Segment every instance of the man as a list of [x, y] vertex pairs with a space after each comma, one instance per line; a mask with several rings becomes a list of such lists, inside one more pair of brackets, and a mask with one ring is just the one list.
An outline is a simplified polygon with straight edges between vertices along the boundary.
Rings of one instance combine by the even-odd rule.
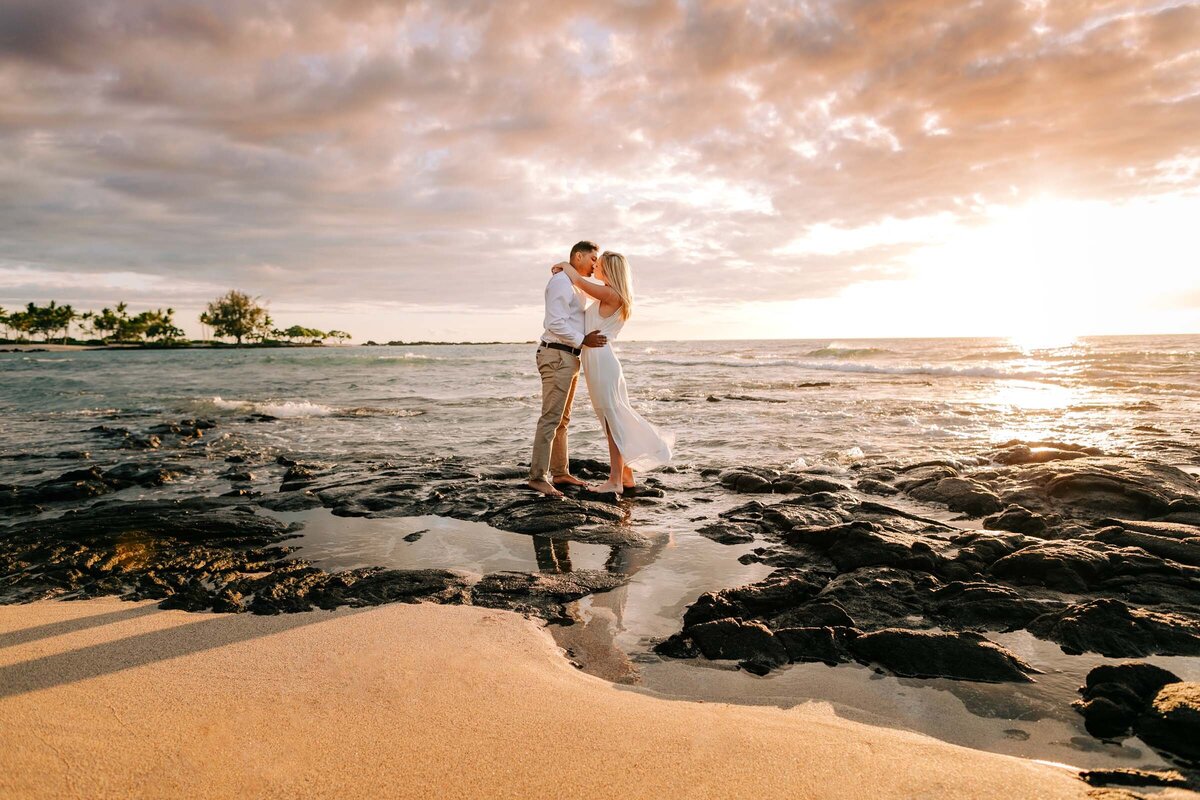
[[[542, 383], [542, 411], [536, 427], [528, 487], [549, 496], [562, 496], [556, 485], [587, 485], [569, 473], [567, 430], [580, 368], [581, 347], [604, 347], [608, 338], [595, 331], [585, 334], [584, 302], [567, 276], [562, 272], [552, 275], [546, 287], [544, 330], [537, 350], [536, 361]], [[570, 262], [580, 274], [591, 277], [599, 257], [598, 244], [582, 240], [571, 249]]]

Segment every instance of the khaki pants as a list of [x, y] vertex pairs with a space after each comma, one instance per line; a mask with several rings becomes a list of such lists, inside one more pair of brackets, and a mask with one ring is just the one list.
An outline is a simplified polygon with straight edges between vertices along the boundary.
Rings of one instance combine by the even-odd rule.
[[568, 436], [567, 432], [580, 366], [580, 358], [562, 350], [540, 347], [537, 352], [536, 361], [542, 382], [542, 411], [537, 423], [530, 472], [530, 480], [546, 479], [548, 470], [552, 478], [568, 474]]

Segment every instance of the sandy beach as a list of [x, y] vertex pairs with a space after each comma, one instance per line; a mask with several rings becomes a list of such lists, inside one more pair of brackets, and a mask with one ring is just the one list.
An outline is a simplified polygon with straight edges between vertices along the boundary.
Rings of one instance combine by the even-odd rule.
[[848, 798], [1087, 797], [1087, 787], [1068, 769], [955, 747], [920, 735], [841, 720], [823, 703], [788, 710], [668, 701], [618, 687], [574, 669], [537, 624], [510, 612], [421, 604], [260, 617], [185, 613], [107, 598], [0, 607], [0, 794], [7, 797], [118, 797], [465, 796], [536, 797], [765, 796]]

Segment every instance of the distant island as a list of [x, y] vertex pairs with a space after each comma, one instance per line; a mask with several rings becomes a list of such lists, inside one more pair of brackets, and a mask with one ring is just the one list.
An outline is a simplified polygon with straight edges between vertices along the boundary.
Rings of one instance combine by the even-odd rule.
[[[117, 349], [210, 347], [295, 347], [324, 346], [328, 339], [340, 344], [352, 338], [351, 334], [338, 330], [325, 331], [300, 325], [277, 328], [260, 299], [236, 290], [230, 291], [209, 303], [198, 319], [203, 327], [212, 329], [213, 339], [190, 340], [184, 338], [184, 331], [174, 324], [174, 309], [154, 309], [131, 314], [125, 302], [118, 303], [114, 308], [80, 312], [68, 304], [59, 304], [52, 299], [47, 306], [29, 302], [23, 310], [8, 312], [0, 306], [0, 328], [5, 332], [0, 344], [28, 346], [35, 336], [41, 336], [44, 345]], [[71, 336], [72, 326], [86, 338]]]

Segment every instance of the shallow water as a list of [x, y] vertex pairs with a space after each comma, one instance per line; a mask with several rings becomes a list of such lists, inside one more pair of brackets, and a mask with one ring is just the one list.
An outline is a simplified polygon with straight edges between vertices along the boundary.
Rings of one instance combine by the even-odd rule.
[[[677, 463], [718, 468], [746, 463], [840, 474], [857, 461], [971, 457], [1008, 438], [1060, 440], [1173, 463], [1200, 475], [1200, 336], [1094, 338], [1049, 348], [1027, 348], [1002, 340], [925, 340], [619, 343], [633, 401], [650, 420], [677, 433]], [[64, 450], [89, 450], [88, 463], [115, 464], [140, 454], [112, 449], [87, 430], [98, 424], [140, 427], [189, 416], [209, 416], [220, 423], [208, 440], [269, 460], [280, 454], [323, 464], [456, 455], [473, 464], [511, 466], [528, 458], [529, 438], [541, 399], [530, 345], [262, 350], [113, 351], [57, 353], [0, 353], [0, 482], [30, 482], [80, 465], [57, 455]], [[1089, 737], [1069, 704], [1088, 669], [1110, 660], [1092, 654], [1073, 657], [1024, 633], [988, 635], [1047, 673], [1020, 687], [886, 677], [858, 665], [797, 664], [763, 677], [704, 661], [665, 661], [650, 653], [653, 642], [678, 630], [683, 610], [704, 592], [761, 580], [771, 569], [737, 562], [755, 544], [725, 546], [696, 535], [683, 508], [673, 514], [670, 494], [653, 514], [634, 505], [630, 522], [652, 541], [650, 548], [618, 548], [547, 540], [438, 517], [375, 519], [336, 517], [323, 509], [277, 516], [305, 524], [296, 554], [327, 569], [449, 567], [474, 575], [504, 570], [606, 569], [629, 577], [627, 585], [580, 601], [576, 626], [550, 628], [571, 658], [592, 672], [641, 690], [677, 697], [789, 706], [811, 700], [832, 702], [844, 716], [916, 730], [964, 745], [1082, 766], [1158, 766], [1163, 761], [1135, 739], [1109, 746]], [[581, 384], [572, 429], [572, 454], [603, 458], [601, 435]], [[230, 485], [213, 470], [155, 490], [127, 489], [113, 499], [224, 492]], [[1150, 658], [1187, 679], [1200, 679], [1200, 659]], [[253, 487], [274, 492], [279, 476], [256, 474]], [[944, 511], [911, 504], [914, 511], [948, 520]], [[274, 422], [250, 422], [249, 413], [270, 414]]]

